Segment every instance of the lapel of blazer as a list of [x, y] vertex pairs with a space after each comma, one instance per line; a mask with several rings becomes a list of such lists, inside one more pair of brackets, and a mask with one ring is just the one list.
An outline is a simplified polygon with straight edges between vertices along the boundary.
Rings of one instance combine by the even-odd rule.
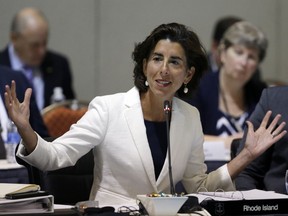
[[6, 66], [11, 67], [11, 63], [8, 50], [8, 45], [0, 54], [0, 62], [1, 64]]
[[142, 109], [141, 106], [139, 92], [135, 86], [134, 88], [127, 92], [127, 96], [125, 98], [125, 103], [128, 108], [126, 113], [125, 111], [125, 114], [126, 120], [135, 144], [138, 150], [139, 156], [144, 168], [148, 178], [151, 183], [151, 184], [155, 191], [156, 191], [156, 185], [153, 161], [151, 154], [150, 148], [148, 142]]
[[42, 73], [43, 73], [45, 79], [47, 75], [48, 76], [54, 75], [55, 71], [54, 71], [55, 69], [53, 63], [52, 53], [49, 51], [48, 50], [43, 61], [40, 67]]
[[[174, 174], [177, 169], [177, 165], [179, 164], [183, 165], [180, 161], [176, 161], [178, 153], [183, 146], [182, 135], [185, 131], [184, 129], [185, 119], [186, 119], [182, 112], [180, 112], [179, 104], [177, 101], [180, 99], [174, 98], [172, 104], [172, 111], [170, 129], [170, 146], [171, 158], [172, 174]], [[157, 180], [157, 184], [158, 190], [162, 191], [168, 187], [166, 186], [170, 184], [169, 175], [169, 174], [168, 151], [167, 153], [165, 161], [163, 167], [159, 176]], [[177, 183], [175, 178], [173, 181], [174, 185]]]

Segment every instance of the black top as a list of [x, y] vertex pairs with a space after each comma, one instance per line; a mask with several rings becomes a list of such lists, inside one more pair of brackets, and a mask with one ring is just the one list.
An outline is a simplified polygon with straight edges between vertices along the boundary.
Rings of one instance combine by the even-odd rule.
[[153, 160], [155, 176], [157, 181], [157, 179], [161, 171], [166, 157], [167, 149], [167, 139], [166, 126], [166, 122], [154, 122], [145, 120], [146, 132], [151, 152]]

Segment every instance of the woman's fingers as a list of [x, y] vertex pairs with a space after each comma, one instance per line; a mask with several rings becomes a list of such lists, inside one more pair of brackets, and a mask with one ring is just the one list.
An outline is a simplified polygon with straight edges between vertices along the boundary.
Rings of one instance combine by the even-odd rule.
[[32, 94], [32, 90], [33, 89], [29, 88], [25, 91], [24, 102], [25, 103], [26, 103], [29, 108], [30, 103], [30, 99]]
[[6, 97], [8, 101], [6, 101], [10, 103], [8, 104], [10, 104], [17, 99], [16, 90], [16, 84], [14, 80], [11, 81], [11, 86], [7, 85], [5, 87], [5, 99]]
[[276, 142], [282, 138], [287, 132], [286, 130], [283, 130], [286, 124], [287, 123], [283, 122], [271, 133], [273, 134], [271, 134], [274, 141]]
[[7, 92], [4, 93], [5, 101], [6, 106], [12, 105], [10, 104], [12, 103], [11, 90], [10, 88], [7, 84], [5, 87], [5, 91]]
[[274, 131], [281, 117], [281, 115], [279, 114], [277, 114], [272, 121], [268, 127], [267, 130], [271, 133]]
[[13, 100], [15, 100], [17, 98], [16, 91], [16, 84], [14, 80], [12, 80], [11, 83], [11, 95]]
[[[272, 111], [267, 111], [267, 112], [264, 117], [260, 125], [259, 129], [264, 129], [269, 132], [269, 133], [273, 135], [273, 138], [277, 135], [283, 130], [286, 123], [284, 122], [283, 122], [279, 124], [279, 120], [280, 120], [282, 116], [279, 114], [277, 114], [269, 125], [268, 125], [270, 117], [271, 117], [272, 113]], [[253, 127], [252, 123], [251, 124]]]
[[247, 120], [246, 123], [248, 126], [248, 131], [254, 131], [254, 126], [251, 122]]
[[250, 132], [252, 136], [256, 136], [255, 135], [263, 138], [267, 136], [267, 134], [270, 139], [272, 135], [272, 137], [273, 143], [277, 141], [283, 137], [286, 133], [286, 129], [285, 131], [284, 128], [286, 124], [284, 121], [280, 123], [279, 122], [281, 118], [281, 115], [279, 114], [276, 115], [273, 119], [269, 125], [269, 119], [271, 118], [272, 112], [273, 111], [268, 111], [265, 115], [261, 123], [259, 128], [255, 131], [254, 132], [254, 127], [252, 123], [249, 121], [247, 121], [248, 128], [248, 132]]
[[266, 129], [267, 126], [270, 118], [272, 114], [272, 111], [268, 110], [270, 111], [267, 111], [260, 125], [260, 129], [262, 127]]
[[276, 115], [268, 127], [267, 128], [267, 124], [272, 113], [271, 111], [268, 111], [265, 116], [261, 124], [264, 127], [268, 129], [266, 129], [272, 136], [273, 142], [276, 142], [282, 138], [286, 133], [285, 129], [283, 132], [283, 130], [286, 124], [285, 122], [281, 122], [279, 125], [279, 122], [282, 116], [279, 114]]

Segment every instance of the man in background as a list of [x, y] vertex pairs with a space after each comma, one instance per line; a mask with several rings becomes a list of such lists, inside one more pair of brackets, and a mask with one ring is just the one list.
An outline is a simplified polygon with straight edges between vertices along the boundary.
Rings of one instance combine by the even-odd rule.
[[[5, 149], [3, 141], [7, 140], [7, 128], [9, 120], [7, 112], [5, 106], [5, 100], [4, 96], [5, 90], [5, 85], [11, 85], [11, 81], [13, 80], [17, 82], [16, 90], [19, 97], [20, 102], [24, 101], [24, 97], [26, 89], [31, 87], [29, 83], [22, 73], [14, 71], [7, 67], [0, 65], [0, 115], [1, 131], [0, 135], [1, 135], [2, 140], [0, 144], [0, 159], [5, 159], [6, 157]], [[38, 134], [42, 134], [42, 136], [47, 137], [49, 136], [46, 127], [43, 122], [41, 115], [36, 104], [35, 98], [33, 93], [32, 93], [30, 105], [31, 113], [29, 121], [30, 121], [32, 127]]]
[[[261, 155], [247, 166], [239, 175], [235, 180], [236, 190], [248, 190], [257, 189], [271, 191], [286, 194], [288, 193], [288, 188], [285, 181], [285, 175], [288, 168], [288, 135], [286, 134], [283, 138], [278, 141]], [[281, 114], [281, 120], [286, 122], [284, 130], [288, 130], [288, 114], [287, 110], [288, 102], [288, 86], [280, 86], [276, 87], [272, 87], [264, 89], [258, 104], [250, 117], [249, 122], [250, 120], [256, 129], [261, 124], [260, 120], [264, 115], [266, 111], [272, 111], [271, 119], [277, 114]], [[238, 153], [242, 150], [245, 143], [247, 132], [247, 127], [244, 132], [244, 137], [241, 139]], [[277, 135], [277, 131], [273, 130], [272, 136]]]
[[39, 110], [41, 110], [50, 104], [53, 91], [55, 87], [61, 87], [66, 99], [74, 99], [75, 97], [74, 91], [72, 87], [72, 75], [67, 58], [61, 55], [47, 49], [49, 30], [48, 20], [40, 10], [33, 8], [24, 8], [17, 13], [12, 20], [10, 36], [10, 43], [5, 49], [0, 52], [0, 64], [8, 66], [15, 70], [22, 71], [30, 82], [33, 88]]

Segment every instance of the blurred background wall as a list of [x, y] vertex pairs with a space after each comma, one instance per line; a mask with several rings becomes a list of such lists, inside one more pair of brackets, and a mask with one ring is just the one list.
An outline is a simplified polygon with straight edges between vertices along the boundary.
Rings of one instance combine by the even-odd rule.
[[133, 63], [130, 57], [135, 43], [144, 40], [151, 30], [160, 24], [171, 22], [179, 22], [192, 27], [199, 36], [208, 51], [210, 44], [211, 34], [215, 20], [226, 15], [236, 15], [254, 23], [264, 30], [269, 40], [268, 54], [262, 65], [262, 78], [267, 79], [277, 79], [288, 82], [288, 61], [286, 57], [288, 49], [288, 26], [286, 20], [288, 20], [288, 1], [283, 0], [196, 0], [119, 0], [23, 0], [0, 0], [0, 48], [2, 49], [8, 44], [10, 23], [13, 16], [21, 7], [34, 6], [40, 8], [46, 15], [50, 24], [50, 38], [48, 46], [53, 50], [63, 53], [70, 59], [74, 78], [74, 86], [78, 99], [90, 100], [96, 96], [129, 90], [133, 85]]

